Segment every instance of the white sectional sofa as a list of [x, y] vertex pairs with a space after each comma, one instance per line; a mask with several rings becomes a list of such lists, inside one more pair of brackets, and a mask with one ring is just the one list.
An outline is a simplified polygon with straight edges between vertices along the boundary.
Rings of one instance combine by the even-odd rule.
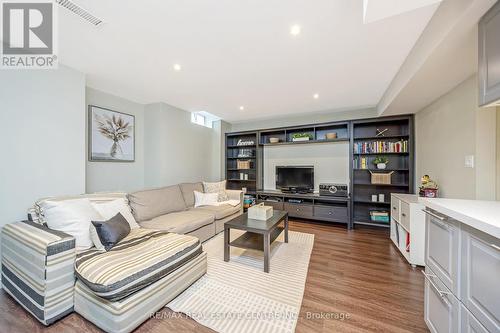
[[[201, 182], [140, 191], [128, 194], [120, 193], [93, 194], [74, 197], [51, 198], [40, 200], [30, 214], [31, 221], [25, 221], [8, 224], [2, 229], [2, 279], [4, 290], [43, 324], [48, 325], [75, 311], [107, 332], [130, 332], [205, 274], [207, 265], [206, 257], [201, 243], [223, 230], [224, 222], [243, 213], [242, 191], [227, 191], [229, 197], [240, 201], [236, 207], [229, 205], [194, 207], [194, 191], [203, 191]], [[130, 231], [128, 235], [107, 252], [92, 248], [77, 252], [75, 245], [75, 238], [60, 231], [50, 229], [44, 223], [44, 208], [55, 201], [72, 200], [76, 198], [87, 198], [95, 204], [120, 199], [129, 204], [130, 210], [141, 227]]]

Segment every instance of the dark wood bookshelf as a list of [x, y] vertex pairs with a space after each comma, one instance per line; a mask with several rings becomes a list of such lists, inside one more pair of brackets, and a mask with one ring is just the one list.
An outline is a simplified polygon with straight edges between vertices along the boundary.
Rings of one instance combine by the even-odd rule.
[[256, 182], [256, 180], [254, 179], [239, 179], [236, 178], [232, 179], [228, 179], [228, 181], [241, 182]]
[[240, 149], [249, 148], [249, 149], [256, 148], [256, 145], [239, 145], [241, 146], [235, 145], [230, 145], [232, 146], [227, 146], [227, 148], [236, 148]]
[[375, 136], [357, 137], [353, 139], [357, 141], [359, 140], [372, 141], [382, 141], [388, 139], [394, 139], [407, 138], [410, 136], [407, 134], [403, 135], [393, 135], [379, 136]]
[[353, 153], [353, 155], [392, 155], [409, 155], [409, 152], [382, 152], [376, 153], [378, 152], [373, 152], [371, 153]]
[[287, 145], [304, 144], [328, 143], [339, 142], [344, 142], [349, 141], [349, 138], [339, 138], [337, 139], [314, 140], [302, 141], [292, 141], [273, 143], [264, 143], [261, 145], [266, 146]]
[[[399, 116], [351, 121], [351, 131], [352, 135], [351, 146], [351, 191], [353, 199], [352, 214], [354, 224], [371, 225], [385, 227], [390, 226], [390, 222], [371, 221], [370, 211], [383, 211], [388, 213], [390, 221], [390, 202], [371, 202], [371, 195], [384, 194], [386, 200], [390, 199], [390, 193], [412, 193], [414, 186], [414, 165], [413, 116]], [[407, 151], [395, 152], [354, 152], [354, 144], [371, 143], [375, 142], [394, 143], [403, 140], [407, 141]], [[390, 184], [371, 184], [371, 173], [386, 173], [393, 172]], [[377, 156], [385, 156], [389, 159], [388, 168], [380, 170], [372, 163]], [[360, 166], [362, 158], [366, 158], [367, 168], [354, 167], [356, 161]], [[384, 131], [383, 135], [377, 135], [380, 131]]]
[[[388, 227], [390, 223], [371, 221], [370, 211], [387, 211], [390, 215], [390, 202], [371, 202], [371, 195], [385, 194], [385, 200], [390, 200], [390, 193], [414, 193], [414, 131], [412, 115], [396, 116], [302, 125], [231, 133], [227, 133], [225, 149], [226, 157], [226, 176], [228, 189], [236, 189], [247, 188], [247, 193], [256, 197], [263, 194], [264, 170], [263, 152], [267, 147], [285, 145], [293, 145], [349, 143], [349, 154], [351, 163], [349, 169], [350, 177], [349, 192], [350, 222], [347, 226], [358, 224]], [[407, 151], [395, 152], [354, 152], [354, 144], [381, 142], [388, 143], [396, 143], [400, 141], [407, 141]], [[378, 173], [384, 173], [393, 172], [390, 184], [371, 184], [371, 172]], [[372, 161], [378, 156], [386, 156], [389, 160], [388, 168], [381, 170], [376, 168]], [[292, 141], [295, 133], [306, 133], [310, 135], [311, 139], [307, 141]], [[366, 159], [367, 168], [354, 167], [354, 163], [356, 159], [360, 160]], [[238, 160], [250, 162], [250, 169], [242, 169], [237, 166]], [[252, 155], [247, 157], [237, 157], [243, 148]], [[253, 141], [251, 145], [238, 145], [239, 141]], [[240, 179], [240, 173], [248, 174], [249, 180]], [[336, 133], [336, 138], [328, 139], [326, 133]], [[270, 138], [276, 138], [280, 141], [276, 143], [270, 142]], [[383, 135], [378, 134], [385, 129]]]
[[[257, 188], [257, 159], [259, 147], [258, 146], [258, 134], [255, 130], [251, 132], [227, 133], [225, 138], [226, 146], [225, 154], [226, 158], [226, 171], [227, 189], [237, 189], [239, 190], [246, 186], [248, 192], [246, 193], [255, 192]], [[240, 168], [238, 165], [238, 161], [250, 161], [250, 168]], [[240, 173], [247, 174], [249, 179], [245, 180], [240, 178]], [[252, 142], [252, 144], [241, 144], [241, 142]], [[249, 156], [241, 156], [243, 153], [252, 155]]]
[[391, 187], [408, 187], [408, 184], [402, 184], [404, 183], [399, 184], [395, 183], [387, 184], [378, 184], [359, 182], [354, 182], [354, 185], [365, 186], [374, 186]]
[[227, 157], [227, 159], [234, 159], [247, 160], [256, 159], [256, 157], [255, 156], [249, 157], [243, 156], [237, 157], [237, 156], [235, 157]]

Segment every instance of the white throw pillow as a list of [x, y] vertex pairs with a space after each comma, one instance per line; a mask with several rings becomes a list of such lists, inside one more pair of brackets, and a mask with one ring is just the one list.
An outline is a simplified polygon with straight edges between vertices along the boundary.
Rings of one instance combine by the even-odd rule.
[[220, 202], [229, 200], [229, 197], [226, 191], [226, 180], [219, 182], [203, 182], [203, 186], [205, 194], [206, 193], [217, 193], [218, 195], [218, 201]]
[[93, 242], [90, 236], [90, 229], [91, 221], [101, 221], [103, 218], [86, 197], [81, 199], [57, 201], [51, 201], [49, 200], [44, 203], [43, 212], [44, 220], [50, 229], [62, 231], [74, 237], [77, 251], [87, 249], [93, 246]]
[[204, 206], [209, 205], [216, 205], [218, 201], [218, 193], [203, 193], [196, 191], [194, 191], [195, 201], [194, 207]]
[[[98, 211], [103, 218], [103, 219], [99, 221], [106, 221], [117, 215], [120, 212], [129, 225], [131, 230], [136, 229], [140, 227], [137, 223], [130, 210], [129, 206], [125, 203], [124, 199], [117, 199], [112, 201], [106, 202], [93, 202], [92, 204], [94, 208]], [[105, 251], [105, 247], [101, 242], [95, 227], [91, 222], [90, 227], [90, 236], [92, 240], [94, 245], [97, 249], [101, 251]]]
[[104, 220], [108, 220], [115, 216], [116, 214], [121, 213], [126, 220], [129, 224], [131, 229], [136, 229], [140, 227], [133, 216], [129, 207], [125, 202], [124, 199], [118, 199], [111, 201], [107, 202], [91, 203], [94, 207], [100, 214], [104, 219]]

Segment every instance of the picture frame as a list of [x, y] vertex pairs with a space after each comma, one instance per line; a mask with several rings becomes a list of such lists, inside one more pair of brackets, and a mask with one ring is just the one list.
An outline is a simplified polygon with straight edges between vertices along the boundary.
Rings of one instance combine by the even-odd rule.
[[88, 160], [94, 162], [135, 162], [135, 116], [95, 105], [88, 105]]

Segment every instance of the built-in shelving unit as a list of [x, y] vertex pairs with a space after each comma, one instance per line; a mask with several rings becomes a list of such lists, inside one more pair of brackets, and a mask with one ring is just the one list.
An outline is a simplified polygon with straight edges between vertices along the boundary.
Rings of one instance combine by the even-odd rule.
[[227, 189], [239, 189], [246, 187], [249, 192], [255, 191], [257, 188], [257, 163], [258, 147], [257, 142], [258, 136], [258, 132], [244, 132], [240, 133], [231, 133], [226, 134], [226, 171]]
[[[390, 222], [373, 222], [369, 213], [373, 211], [390, 213], [390, 193], [412, 193], [414, 189], [414, 166], [413, 115], [404, 116], [384, 117], [298, 126], [264, 129], [254, 131], [231, 133], [226, 133], [226, 178], [230, 189], [247, 188], [247, 193], [255, 195], [258, 201], [273, 202], [265, 199], [270, 193], [262, 190], [263, 180], [263, 151], [269, 146], [338, 143], [349, 143], [350, 159], [350, 197], [344, 200], [349, 201], [349, 226], [357, 224], [366, 224], [375, 226], [390, 227]], [[318, 219], [322, 211], [321, 198], [315, 197], [309, 203], [305, 197], [304, 205], [319, 206], [306, 214], [307, 218]], [[390, 183], [382, 184], [372, 184], [372, 173], [388, 173], [392, 173]], [[378, 156], [385, 156], [389, 161], [386, 170], [379, 170], [372, 162]], [[384, 194], [383, 202], [372, 202], [372, 195]], [[309, 138], [307, 141], [296, 141], [293, 134], [300, 134]], [[249, 169], [238, 167], [238, 161], [248, 161]], [[278, 207], [287, 206], [285, 196], [280, 195], [283, 201]], [[252, 153], [244, 157], [240, 155], [242, 149]], [[243, 147], [240, 141], [250, 141], [254, 143]], [[338, 204], [328, 200], [324, 204], [330, 206]], [[248, 174], [248, 178], [241, 179], [240, 173]], [[305, 206], [297, 206], [301, 213]], [[327, 214], [333, 214], [334, 210], [329, 210]], [[359, 163], [364, 159], [364, 164]]]
[[[394, 117], [351, 121], [351, 128], [352, 133], [351, 144], [352, 157], [351, 180], [352, 187], [351, 191], [353, 200], [352, 213], [354, 224], [366, 224], [386, 227], [390, 226], [390, 202], [391, 193], [411, 193], [414, 187], [413, 182], [413, 118], [409, 116]], [[389, 183], [385, 184], [372, 183], [372, 173], [392, 173]], [[386, 157], [389, 161], [385, 170], [379, 170], [373, 162], [379, 156]], [[388, 214], [387, 222], [379, 221], [372, 221], [371, 212], [384, 212]], [[375, 194], [378, 198], [379, 194], [384, 194], [384, 202], [373, 202], [371, 197]]]
[[[273, 145], [296, 144], [303, 144], [336, 142], [349, 141], [349, 122], [341, 122], [339, 123], [331, 123], [281, 128], [277, 128], [259, 131], [259, 144], [266, 146]], [[294, 134], [308, 134], [311, 138], [306, 141], [294, 141]], [[327, 134], [336, 136], [333, 138], [327, 137]], [[272, 139], [277, 139], [279, 142], [272, 142]]]
[[279, 191], [267, 190], [269, 191], [257, 191], [257, 203], [263, 202], [266, 206], [271, 206], [279, 210], [286, 210], [290, 217], [294, 217], [318, 220], [325, 222], [346, 224], [350, 230], [352, 227], [350, 216], [350, 198], [334, 197], [327, 197], [316, 194], [299, 194], [283, 193]]

